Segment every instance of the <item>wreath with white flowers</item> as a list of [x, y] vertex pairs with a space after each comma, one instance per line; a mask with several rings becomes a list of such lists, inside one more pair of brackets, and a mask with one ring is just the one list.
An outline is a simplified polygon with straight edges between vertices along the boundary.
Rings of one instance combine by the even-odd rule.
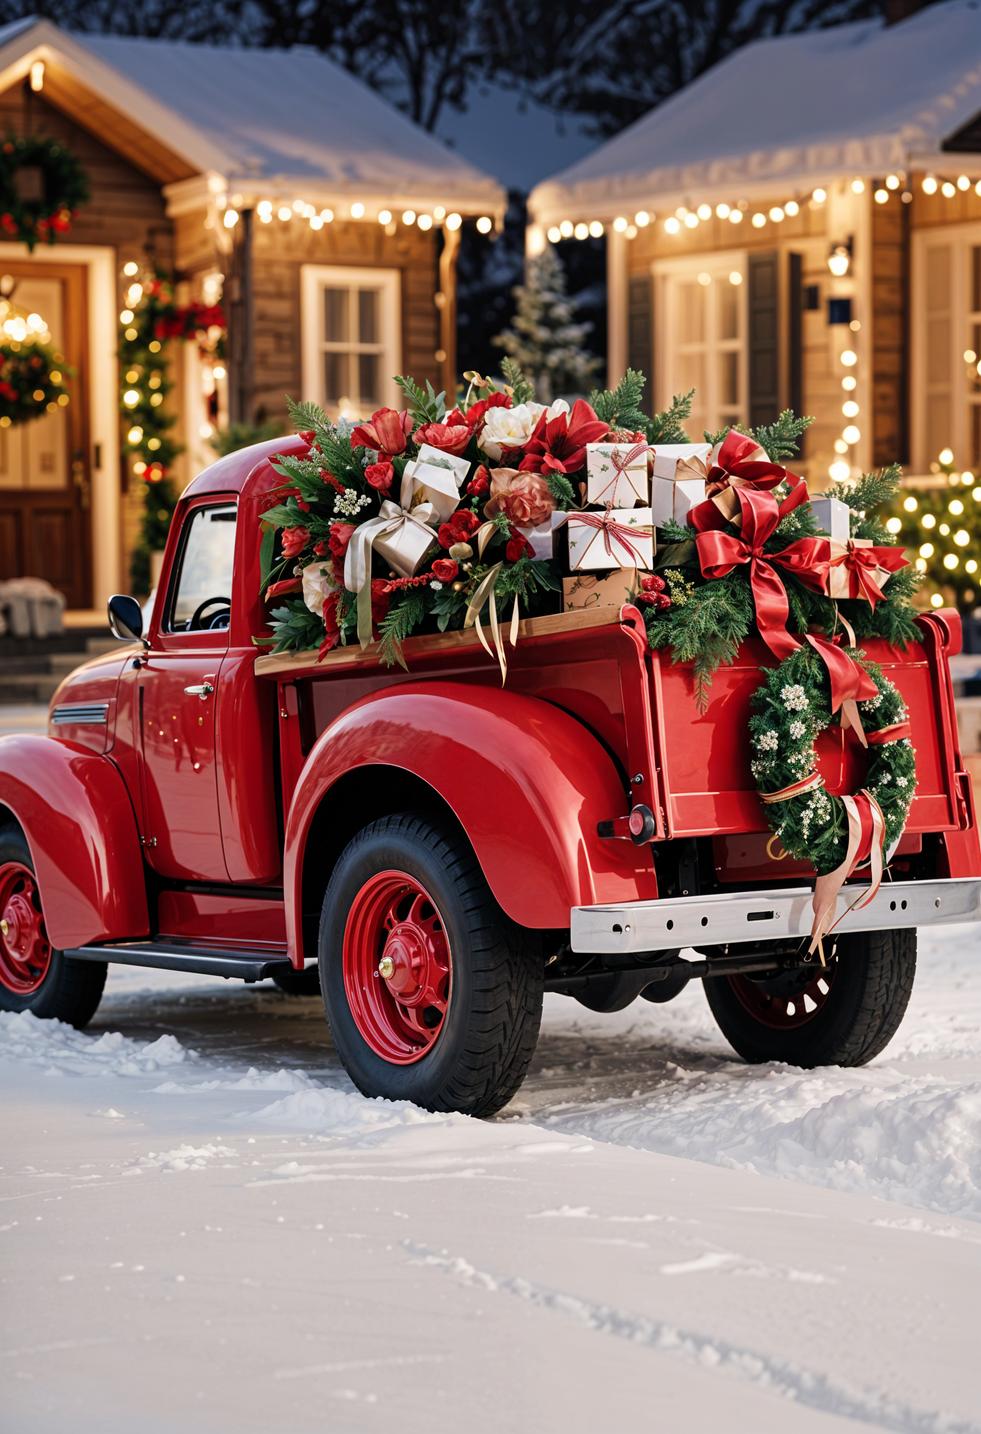
[[[776, 667], [766, 671], [754, 697], [749, 729], [753, 757], [751, 770], [763, 800], [768, 823], [787, 855], [813, 863], [818, 876], [833, 871], [844, 859], [848, 844], [848, 819], [843, 799], [828, 792], [819, 777], [801, 793], [773, 801], [773, 795], [807, 781], [816, 771], [814, 744], [819, 734], [833, 722], [827, 673], [818, 655], [803, 646]], [[857, 703], [862, 727], [869, 741], [865, 789], [882, 810], [887, 852], [905, 829], [915, 788], [915, 754], [908, 736], [902, 734], [908, 716], [901, 694], [874, 663], [862, 663], [878, 689], [876, 697]], [[873, 734], [885, 734], [877, 743]]]

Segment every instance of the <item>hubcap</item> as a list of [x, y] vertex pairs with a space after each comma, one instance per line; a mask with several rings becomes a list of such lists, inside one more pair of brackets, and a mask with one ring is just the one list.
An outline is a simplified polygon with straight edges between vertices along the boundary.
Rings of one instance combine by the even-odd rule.
[[827, 966], [755, 978], [740, 975], [727, 978], [734, 994], [746, 1010], [764, 1026], [777, 1030], [791, 1030], [808, 1024], [822, 1011], [831, 994], [837, 970], [837, 959], [832, 959]]
[[0, 866], [0, 985], [17, 995], [30, 995], [40, 987], [48, 973], [51, 961], [51, 948], [46, 933], [34, 874], [23, 863], [9, 862]]
[[367, 880], [352, 903], [345, 930], [342, 955], [345, 992], [353, 1018], [362, 1037], [376, 1054], [394, 1064], [412, 1064], [431, 1051], [441, 1033], [451, 993], [451, 954], [441, 914], [427, 891], [416, 879], [401, 871], [384, 871]]

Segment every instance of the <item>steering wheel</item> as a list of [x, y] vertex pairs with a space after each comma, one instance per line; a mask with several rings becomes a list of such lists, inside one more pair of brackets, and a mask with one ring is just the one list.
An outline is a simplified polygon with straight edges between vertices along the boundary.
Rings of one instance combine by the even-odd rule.
[[[230, 618], [230, 597], [216, 596], [205, 600], [198, 605], [192, 614], [187, 624], [186, 630], [216, 630], [228, 627]], [[206, 610], [216, 604], [220, 605], [226, 610], [214, 614], [208, 622], [201, 621]]]

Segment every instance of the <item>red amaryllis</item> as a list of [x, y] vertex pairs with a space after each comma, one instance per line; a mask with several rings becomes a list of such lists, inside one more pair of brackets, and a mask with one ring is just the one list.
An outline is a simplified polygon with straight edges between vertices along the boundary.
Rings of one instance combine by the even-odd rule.
[[463, 417], [454, 411], [446, 416], [444, 422], [440, 423], [431, 422], [420, 427], [414, 435], [414, 440], [418, 445], [428, 444], [444, 452], [459, 456], [463, 453], [471, 438], [471, 430]]
[[584, 466], [586, 457], [586, 445], [603, 439], [609, 433], [609, 425], [598, 417], [586, 400], [578, 399], [569, 413], [560, 413], [549, 420], [547, 411], [541, 415], [525, 447], [525, 455], [519, 463], [520, 470], [539, 473], [554, 471], [568, 474], [576, 472]]
[[394, 467], [389, 461], [381, 461], [366, 467], [365, 472], [365, 478], [369, 485], [381, 492], [389, 492], [394, 478]]
[[352, 536], [355, 530], [355, 525], [342, 522], [332, 524], [328, 540], [328, 546], [332, 555], [336, 557], [344, 557]]
[[432, 575], [441, 582], [451, 582], [456, 578], [459, 571], [459, 565], [455, 560], [448, 558], [435, 559], [432, 565]]
[[302, 552], [309, 538], [309, 532], [307, 528], [300, 526], [283, 529], [281, 534], [282, 550], [283, 556], [288, 559], [294, 558]]
[[390, 456], [402, 453], [412, 432], [412, 418], [408, 412], [401, 412], [385, 407], [376, 411], [369, 422], [357, 425], [351, 433], [352, 445], [368, 448]]

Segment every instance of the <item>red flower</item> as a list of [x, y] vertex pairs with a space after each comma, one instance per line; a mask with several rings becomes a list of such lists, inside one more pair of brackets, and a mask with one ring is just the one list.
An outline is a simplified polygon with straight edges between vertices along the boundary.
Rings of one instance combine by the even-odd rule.
[[389, 461], [380, 461], [368, 466], [365, 470], [365, 477], [367, 482], [378, 491], [386, 493], [390, 490], [394, 477], [394, 467]]
[[470, 496], [480, 496], [488, 492], [490, 487], [490, 481], [487, 468], [481, 465], [467, 485], [465, 491]]
[[585, 400], [579, 399], [575, 403], [570, 414], [560, 413], [550, 420], [546, 412], [542, 413], [525, 448], [525, 455], [519, 463], [520, 470], [541, 473], [551, 471], [574, 473], [585, 465], [586, 445], [601, 440], [609, 432], [609, 425], [598, 418], [595, 412]]
[[283, 556], [288, 559], [298, 556], [304, 549], [310, 537], [307, 528], [298, 526], [283, 529], [281, 535]]
[[461, 455], [469, 443], [471, 436], [471, 430], [463, 417], [455, 411], [446, 415], [445, 421], [441, 423], [431, 422], [419, 428], [414, 435], [414, 441], [420, 445], [426, 443], [442, 451], [455, 455]]
[[373, 415], [370, 422], [356, 426], [351, 433], [352, 445], [373, 449], [390, 457], [404, 451], [412, 431], [412, 418], [408, 412], [400, 413], [388, 407], [377, 410]]
[[302, 590], [302, 579], [294, 577], [290, 579], [284, 579], [270, 585], [265, 591], [265, 600], [269, 601], [281, 595]]
[[345, 486], [336, 476], [324, 469], [320, 469], [320, 476], [323, 482], [333, 487], [337, 492], [342, 493], [345, 491]]
[[505, 555], [508, 562], [517, 562], [520, 558], [533, 556], [534, 550], [527, 538], [520, 534], [514, 533], [506, 546]]
[[313, 551], [316, 557], [324, 557], [329, 550], [327, 543], [323, 540], [319, 540], [314, 546]]
[[390, 599], [387, 589], [388, 585], [385, 579], [374, 579], [371, 584], [371, 613], [373, 626], [377, 626], [387, 614], [390, 603]]
[[432, 563], [432, 572], [434, 577], [441, 582], [450, 582], [456, 578], [459, 571], [459, 565], [455, 560], [447, 558], [439, 558]]
[[325, 595], [322, 615], [325, 626], [325, 639], [318, 652], [318, 659], [323, 657], [339, 643], [340, 633], [337, 617], [339, 600], [339, 592], [333, 591]]
[[332, 524], [327, 542], [331, 554], [336, 557], [344, 557], [352, 536], [355, 530], [355, 525], [343, 522], [336, 522]]
[[484, 416], [489, 408], [498, 407], [513, 407], [511, 397], [504, 393], [498, 392], [476, 402], [467, 410], [465, 421], [472, 432], [483, 424]]
[[438, 530], [438, 540], [444, 548], [451, 548], [456, 542], [466, 542], [479, 526], [479, 519], [470, 509], [458, 509], [447, 523], [442, 524]]
[[309, 512], [311, 507], [310, 503], [298, 497], [296, 500], [296, 504], [299, 509], [304, 512]]

